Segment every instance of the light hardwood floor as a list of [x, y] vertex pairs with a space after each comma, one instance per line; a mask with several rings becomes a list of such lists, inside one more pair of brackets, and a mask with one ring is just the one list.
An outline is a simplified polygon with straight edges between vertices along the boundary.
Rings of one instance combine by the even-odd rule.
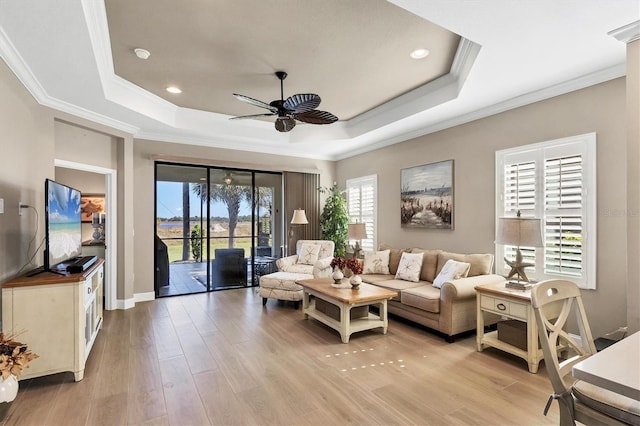
[[18, 396], [11, 406], [6, 425], [229, 425], [238, 424], [281, 425], [405, 424], [428, 425], [538, 425], [559, 423], [555, 402], [547, 418], [541, 413], [551, 389], [543, 363], [538, 374], [528, 373], [525, 361], [492, 349], [479, 353], [475, 351], [475, 334], [450, 344], [423, 328], [391, 317], [387, 336], [375, 330], [354, 334], [348, 344], [341, 344], [338, 333], [314, 320], [304, 320], [301, 310], [295, 310], [293, 305], [270, 300], [264, 309], [253, 288], [168, 298], [138, 304], [131, 310], [105, 312], [105, 322], [88, 361], [84, 380], [75, 384], [70, 373], [21, 381]]

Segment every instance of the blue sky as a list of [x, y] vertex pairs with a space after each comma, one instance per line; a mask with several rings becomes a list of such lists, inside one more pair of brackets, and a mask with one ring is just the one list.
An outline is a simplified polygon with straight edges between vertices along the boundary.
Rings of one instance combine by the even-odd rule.
[[[163, 218], [168, 218], [176, 216], [183, 217], [182, 204], [182, 182], [157, 182], [157, 216]], [[190, 192], [190, 207], [191, 211], [188, 217], [200, 216], [200, 198], [192, 192]], [[214, 202], [212, 206], [211, 216], [228, 217], [227, 209], [225, 204], [221, 202]], [[242, 201], [239, 215], [250, 215], [251, 211], [249, 203]], [[203, 206], [203, 216], [206, 216], [206, 206]]]

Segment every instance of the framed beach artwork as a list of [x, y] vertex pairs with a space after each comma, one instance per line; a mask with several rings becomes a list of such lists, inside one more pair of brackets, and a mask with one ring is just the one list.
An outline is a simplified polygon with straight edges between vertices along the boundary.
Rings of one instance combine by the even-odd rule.
[[105, 194], [81, 194], [81, 221], [84, 223], [91, 223], [92, 219], [93, 213], [105, 213]]
[[405, 228], [441, 229], [453, 230], [454, 204], [453, 159], [409, 168], [401, 169], [401, 226]]

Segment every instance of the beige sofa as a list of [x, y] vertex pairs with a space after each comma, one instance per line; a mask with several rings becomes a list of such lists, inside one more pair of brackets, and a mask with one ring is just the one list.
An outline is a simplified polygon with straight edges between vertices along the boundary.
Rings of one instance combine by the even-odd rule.
[[[504, 281], [504, 277], [492, 273], [494, 257], [492, 254], [460, 254], [437, 250], [427, 250], [418, 248], [400, 249], [382, 245], [379, 250], [390, 249], [389, 262], [389, 274], [362, 274], [362, 281], [368, 283], [397, 291], [399, 296], [389, 301], [388, 306], [389, 312], [443, 333], [449, 342], [453, 342], [456, 334], [476, 329], [476, 296], [474, 286]], [[420, 281], [416, 282], [394, 279], [403, 252], [416, 253], [423, 253], [422, 268], [420, 272]], [[441, 288], [435, 288], [432, 283], [448, 259], [469, 263], [470, 267], [467, 277], [444, 282]]]

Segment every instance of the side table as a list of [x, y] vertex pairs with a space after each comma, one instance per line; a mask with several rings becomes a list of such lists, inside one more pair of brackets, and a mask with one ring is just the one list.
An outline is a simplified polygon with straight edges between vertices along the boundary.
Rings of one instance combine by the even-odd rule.
[[[501, 283], [475, 286], [477, 305], [477, 350], [482, 351], [484, 347], [488, 346], [496, 348], [527, 360], [530, 373], [537, 373], [540, 360], [545, 359], [542, 350], [538, 344], [538, 329], [533, 308], [531, 304], [531, 292], [527, 291], [505, 288], [506, 281]], [[526, 339], [527, 347], [526, 351], [498, 339], [498, 330], [484, 333], [485, 323], [485, 316], [494, 314], [504, 318], [519, 320], [526, 323], [527, 335]]]

